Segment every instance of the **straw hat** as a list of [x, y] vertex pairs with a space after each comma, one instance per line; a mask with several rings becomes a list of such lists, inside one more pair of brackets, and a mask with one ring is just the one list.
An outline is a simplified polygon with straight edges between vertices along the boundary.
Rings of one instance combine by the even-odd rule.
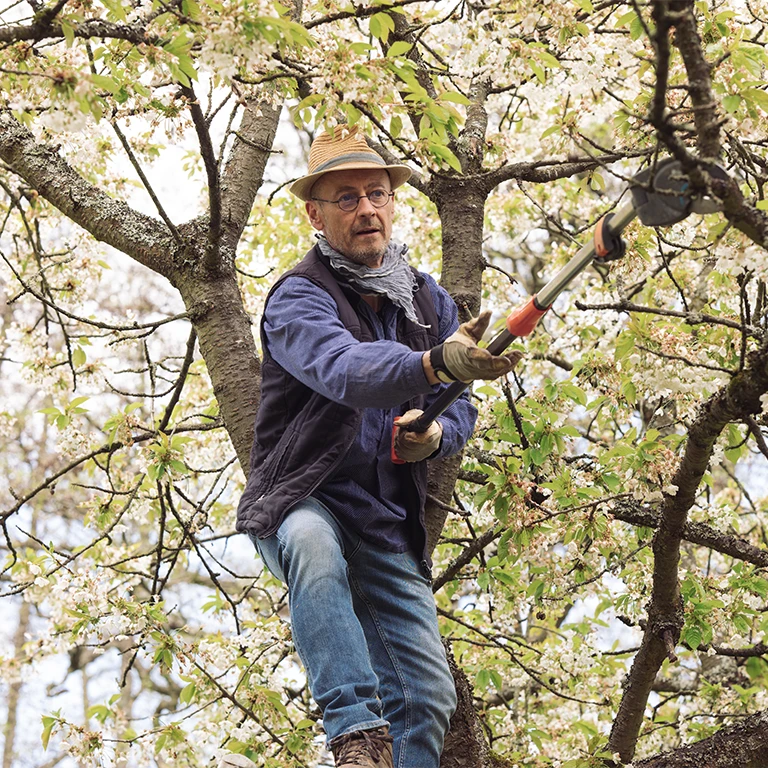
[[289, 190], [300, 199], [306, 201], [310, 199], [311, 188], [318, 179], [327, 172], [360, 169], [378, 169], [388, 171], [393, 189], [405, 183], [411, 175], [411, 170], [405, 165], [387, 165], [383, 159], [367, 145], [365, 138], [356, 128], [337, 124], [333, 134], [323, 133], [314, 140], [310, 148], [308, 167], [309, 173], [292, 184]]

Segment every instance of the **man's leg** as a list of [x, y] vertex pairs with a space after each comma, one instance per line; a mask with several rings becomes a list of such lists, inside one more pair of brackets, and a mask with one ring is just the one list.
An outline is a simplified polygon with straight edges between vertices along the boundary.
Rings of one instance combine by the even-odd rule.
[[381, 716], [381, 704], [378, 697], [378, 681], [371, 664], [366, 638], [354, 610], [345, 557], [349, 544], [335, 519], [322, 504], [311, 498], [296, 505], [272, 537], [254, 542], [270, 571], [288, 584], [290, 610], [294, 643], [305, 668], [313, 697], [322, 710], [324, 727], [329, 740], [354, 731], [373, 729], [388, 724]]
[[390, 723], [390, 732], [394, 739], [394, 768], [438, 768], [444, 737], [456, 705], [455, 688], [439, 633], [434, 600], [429, 583], [413, 553], [394, 554], [363, 542], [348, 559], [355, 607], [366, 635], [374, 669], [379, 679], [379, 694], [384, 705], [383, 715]]

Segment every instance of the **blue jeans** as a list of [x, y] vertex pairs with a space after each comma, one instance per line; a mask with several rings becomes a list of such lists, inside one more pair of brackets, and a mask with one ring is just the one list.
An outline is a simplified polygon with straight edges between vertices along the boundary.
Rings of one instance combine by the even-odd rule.
[[262, 540], [251, 538], [270, 572], [288, 584], [293, 640], [307, 673], [312, 696], [323, 711], [323, 722], [328, 740], [353, 731], [388, 725], [393, 738], [394, 768], [438, 768], [444, 737], [456, 705], [455, 688], [439, 633], [432, 590], [413, 552], [395, 554], [369, 544], [341, 527], [325, 506], [312, 497], [295, 505], [274, 535]]

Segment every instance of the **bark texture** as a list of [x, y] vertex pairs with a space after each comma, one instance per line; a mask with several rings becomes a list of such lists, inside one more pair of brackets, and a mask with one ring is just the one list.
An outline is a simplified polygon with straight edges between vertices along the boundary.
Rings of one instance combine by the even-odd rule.
[[441, 283], [452, 296], [459, 309], [461, 321], [479, 313], [482, 279], [485, 263], [482, 252], [484, 212], [485, 203], [488, 192], [478, 181], [464, 178], [438, 178], [433, 184], [433, 199], [437, 205], [442, 227], [442, 241], [443, 259]]
[[452, 718], [450, 730], [446, 737], [440, 768], [505, 768], [505, 764], [493, 755], [489, 747], [476, 713], [473, 700], [473, 688], [465, 674], [457, 665], [449, 645], [447, 655], [456, 685], [458, 703], [456, 712]]
[[248, 472], [254, 420], [259, 401], [260, 361], [256, 352], [250, 317], [245, 311], [233, 266], [225, 262], [216, 274], [207, 273], [202, 266], [205, 249], [205, 237], [201, 234], [199, 251], [194, 265], [178, 271], [175, 280], [198, 335], [200, 351], [206, 363], [223, 421], [244, 472]]
[[765, 768], [768, 764], [768, 711], [764, 711], [744, 719], [733, 726], [718, 732], [712, 736], [697, 743], [677, 750], [633, 763], [633, 768]]

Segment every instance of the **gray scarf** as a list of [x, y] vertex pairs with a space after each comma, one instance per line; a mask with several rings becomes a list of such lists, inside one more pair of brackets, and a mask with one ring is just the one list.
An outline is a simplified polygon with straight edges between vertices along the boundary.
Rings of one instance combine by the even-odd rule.
[[375, 269], [352, 261], [334, 249], [323, 235], [318, 235], [318, 246], [323, 255], [329, 258], [332, 267], [344, 277], [359, 292], [365, 294], [381, 294], [403, 310], [407, 318], [421, 327], [428, 327], [419, 323], [413, 304], [413, 295], [418, 289], [417, 281], [405, 258], [409, 246], [389, 241], [381, 266]]

